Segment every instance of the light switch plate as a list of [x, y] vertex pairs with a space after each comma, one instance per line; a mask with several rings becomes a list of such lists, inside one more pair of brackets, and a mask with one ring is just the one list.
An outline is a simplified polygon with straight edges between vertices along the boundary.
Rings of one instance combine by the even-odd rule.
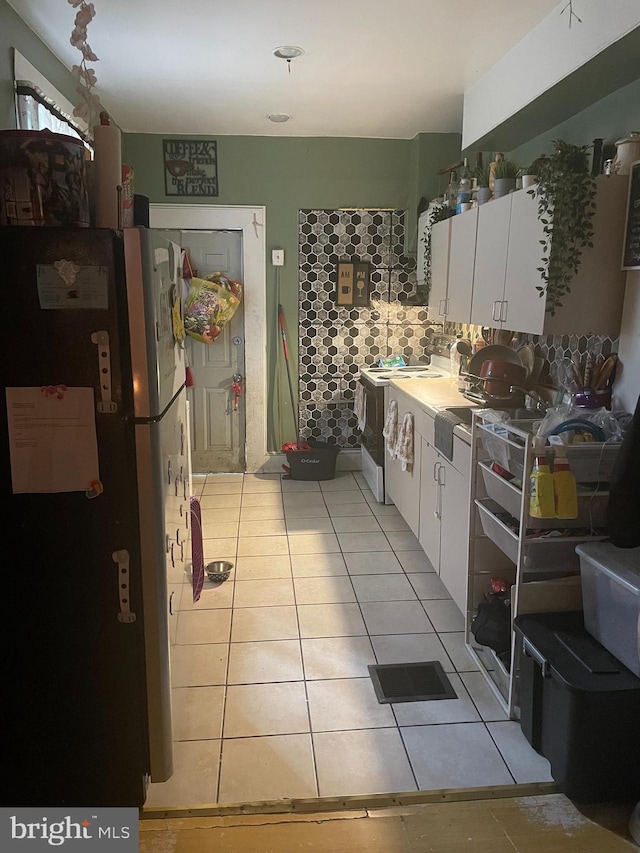
[[275, 266], [284, 266], [284, 249], [272, 249], [272, 264]]

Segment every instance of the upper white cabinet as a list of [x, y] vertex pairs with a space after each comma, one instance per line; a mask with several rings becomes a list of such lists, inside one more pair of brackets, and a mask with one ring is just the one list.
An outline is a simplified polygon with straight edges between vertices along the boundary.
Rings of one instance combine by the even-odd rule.
[[451, 218], [451, 229], [448, 286], [447, 293], [447, 319], [454, 322], [465, 323], [470, 323], [473, 284], [474, 280], [474, 266], [476, 239], [476, 233], [479, 207]]
[[470, 323], [476, 238], [477, 208], [465, 213], [434, 224], [431, 228], [431, 287], [429, 297], [430, 316], [455, 322]]
[[450, 252], [449, 247], [451, 232], [451, 218], [433, 225], [431, 232], [431, 287], [429, 298], [430, 317], [444, 319], [448, 313], [447, 300]]
[[[617, 336], [620, 330], [626, 273], [619, 268], [625, 217], [627, 178], [615, 175], [597, 177], [596, 210], [593, 221], [593, 248], [584, 249], [578, 273], [573, 277], [570, 293], [563, 299], [563, 306], [552, 316], [545, 311], [545, 301], [536, 288], [542, 284], [541, 276], [543, 227], [538, 218], [537, 200], [524, 189], [456, 216], [442, 226], [450, 224], [449, 254], [447, 267], [447, 319], [534, 334], [594, 334]], [[470, 315], [466, 313], [467, 301], [471, 295]], [[432, 244], [432, 267], [435, 256]], [[444, 244], [436, 251], [444, 252]], [[445, 263], [439, 258], [440, 268]]]
[[473, 294], [471, 310], [471, 322], [480, 326], [498, 327], [500, 323], [500, 313], [504, 292], [512, 198], [512, 194], [480, 206], [476, 209], [478, 216], [477, 233], [475, 247], [475, 267], [473, 285]]

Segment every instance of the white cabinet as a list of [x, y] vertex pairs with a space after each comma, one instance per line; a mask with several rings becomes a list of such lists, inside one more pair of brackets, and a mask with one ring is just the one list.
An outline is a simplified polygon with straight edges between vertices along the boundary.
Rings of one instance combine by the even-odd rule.
[[500, 326], [500, 312], [504, 293], [512, 194], [477, 207], [478, 218], [471, 313], [471, 323], [496, 328]]
[[431, 262], [432, 274], [429, 307], [434, 316], [453, 322], [470, 323], [477, 219], [478, 210], [474, 209], [434, 224], [431, 230]]
[[444, 321], [448, 313], [447, 304], [447, 299], [449, 268], [449, 249], [452, 219], [450, 218], [444, 221], [436, 223], [431, 227], [431, 286], [429, 294], [429, 314], [431, 319], [440, 319]]
[[447, 294], [447, 319], [452, 322], [465, 323], [471, 322], [471, 309], [475, 259], [476, 235], [479, 208], [475, 208], [451, 218], [451, 229]]
[[539, 269], [542, 265], [544, 232], [538, 217], [538, 201], [524, 189], [477, 207], [477, 226], [473, 261], [469, 261], [469, 248], [465, 243], [462, 251], [454, 250], [454, 236], [458, 220], [464, 220], [472, 211], [456, 216], [452, 224], [448, 284], [449, 305], [453, 302], [452, 287], [459, 289], [463, 305], [468, 293], [468, 280], [452, 276], [451, 269], [454, 255], [466, 258], [467, 270], [474, 270], [470, 323], [536, 334], [595, 334], [614, 336], [619, 335], [626, 275], [620, 268], [620, 255], [624, 228], [627, 181], [623, 176], [599, 176], [596, 180], [596, 210], [593, 221], [593, 247], [584, 249], [579, 269], [570, 286], [570, 292], [553, 316], [545, 310], [546, 305], [537, 288], [543, 284]]
[[420, 418], [419, 407], [408, 397], [395, 389], [388, 387], [388, 402], [395, 400], [398, 405], [398, 429], [407, 413], [413, 414], [414, 428], [414, 456], [412, 470], [403, 470], [400, 460], [390, 458], [385, 441], [385, 490], [415, 535], [418, 537], [420, 508], [420, 481], [422, 438], [420, 431]]
[[422, 440], [422, 465], [421, 469], [419, 541], [426, 555], [462, 613], [465, 613], [468, 554], [468, 514], [465, 510], [468, 504], [470, 491], [470, 448], [460, 439], [455, 437], [453, 457], [460, 471], [429, 442]]

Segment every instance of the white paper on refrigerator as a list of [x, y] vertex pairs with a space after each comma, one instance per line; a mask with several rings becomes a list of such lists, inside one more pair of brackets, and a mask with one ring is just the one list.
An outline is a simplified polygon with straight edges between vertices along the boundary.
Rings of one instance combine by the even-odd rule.
[[100, 492], [98, 449], [95, 421], [94, 388], [56, 386], [6, 388], [8, 427], [13, 493], [48, 493], [80, 491], [90, 494]]

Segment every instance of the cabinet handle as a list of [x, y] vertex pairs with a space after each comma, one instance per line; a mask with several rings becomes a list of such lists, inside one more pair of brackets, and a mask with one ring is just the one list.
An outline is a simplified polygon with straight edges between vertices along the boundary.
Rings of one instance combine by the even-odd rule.
[[439, 486], [445, 486], [446, 470], [445, 465], [442, 463], [440, 463], [439, 468], [437, 480]]
[[445, 299], [441, 299], [440, 301], [439, 299], [438, 310], [438, 314], [439, 316], [443, 316], [446, 314], [445, 307], [446, 300]]
[[445, 315], [448, 315], [449, 313], [449, 297], [448, 297], [444, 300], [445, 304]]
[[508, 300], [503, 300], [501, 304], [500, 319], [500, 320], [504, 322], [507, 318], [508, 304]]
[[496, 310], [497, 306], [501, 305], [501, 300], [497, 300], [493, 302], [492, 319], [492, 320], [496, 321], [500, 321], [500, 309]]
[[434, 479], [436, 483], [436, 498], [434, 510], [434, 516], [439, 519], [441, 518], [441, 509], [442, 505], [441, 488], [442, 483], [440, 477], [440, 473], [444, 466], [441, 462], [437, 461], [434, 465]]

